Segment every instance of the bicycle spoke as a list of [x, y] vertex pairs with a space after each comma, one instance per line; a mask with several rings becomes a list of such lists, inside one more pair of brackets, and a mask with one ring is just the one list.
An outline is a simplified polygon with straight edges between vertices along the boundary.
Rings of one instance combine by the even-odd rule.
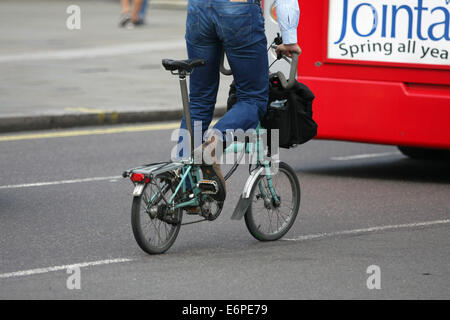
[[277, 213], [281, 218], [283, 220], [283, 224], [284, 224], [290, 220], [284, 216], [282, 212], [281, 214], [281, 210], [280, 212], [278, 208], [277, 211], [279, 213]]
[[266, 209], [268, 214], [269, 220], [268, 232], [271, 233], [273, 232], [271, 232], [272, 228], [271, 229], [272, 223], [271, 214], [269, 210], [270, 209]]

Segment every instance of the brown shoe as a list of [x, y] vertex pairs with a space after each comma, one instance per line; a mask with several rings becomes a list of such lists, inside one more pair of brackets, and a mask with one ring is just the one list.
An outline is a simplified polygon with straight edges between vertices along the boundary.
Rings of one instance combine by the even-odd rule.
[[212, 160], [214, 160], [212, 165], [210, 164], [203, 164], [202, 167], [203, 179], [214, 180], [217, 184], [219, 189], [217, 193], [210, 196], [217, 201], [224, 201], [226, 197], [226, 183], [219, 165], [215, 162], [215, 147], [220, 141], [219, 137], [213, 134], [201, 147], [202, 149], [202, 154], [204, 157], [204, 149], [210, 145], [212, 150], [211, 154]]

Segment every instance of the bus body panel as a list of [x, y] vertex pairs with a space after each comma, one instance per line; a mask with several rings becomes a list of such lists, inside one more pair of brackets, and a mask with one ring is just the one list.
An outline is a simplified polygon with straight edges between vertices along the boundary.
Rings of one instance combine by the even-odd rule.
[[306, 77], [300, 76], [300, 80], [307, 85], [317, 95], [314, 104], [314, 119], [319, 123], [318, 138], [363, 142], [421, 147], [450, 148], [450, 97], [446, 88], [443, 92], [437, 91], [434, 96], [427, 89], [425, 93], [418, 89], [409, 87], [403, 83], [398, 82], [355, 80], [317, 77]]
[[[435, 59], [430, 57], [429, 61], [436, 61], [440, 64], [426, 63], [420, 62], [421, 50], [432, 50], [428, 42], [416, 39], [418, 16], [418, 7], [423, 6], [421, 21], [423, 30], [430, 27], [435, 20], [442, 20], [438, 13], [450, 8], [450, 2], [433, 0], [305, 0], [299, 2], [301, 13], [298, 31], [298, 41], [302, 49], [298, 71], [298, 80], [309, 86], [316, 96], [314, 104], [314, 118], [319, 125], [318, 138], [421, 147], [450, 148], [450, 60], [445, 58], [446, 49], [450, 50], [450, 42], [445, 39], [436, 42]], [[380, 60], [396, 60], [380, 53], [375, 59], [364, 60], [364, 55], [359, 55], [359, 60], [348, 57], [341, 58], [331, 55], [328, 51], [336, 42], [346, 19], [334, 11], [330, 12], [330, 8], [335, 8], [343, 14], [347, 8], [347, 34], [358, 32], [364, 35], [358, 43], [371, 43], [376, 50], [387, 42], [392, 43], [398, 47], [402, 46], [411, 53], [401, 53], [411, 61], [407, 63]], [[398, 21], [394, 34], [397, 38], [390, 39], [389, 31], [395, 19], [388, 15], [402, 7], [396, 17]], [[387, 38], [382, 39], [365, 36], [371, 32], [375, 35], [382, 32], [383, 27]], [[366, 21], [357, 18], [367, 16], [368, 25], [378, 28], [375, 33], [363, 25]], [[434, 29], [432, 34], [446, 31], [447, 23]], [[409, 31], [407, 23], [399, 23], [406, 19], [413, 24]], [[266, 23], [266, 28], [276, 28], [275, 24]], [[265, 5], [271, 5], [274, 0], [265, 0]], [[352, 40], [344, 40], [340, 44], [355, 40], [354, 34]], [[334, 21], [334, 25], [329, 25], [329, 21]], [[381, 45], [374, 45], [378, 40]], [[344, 54], [345, 50], [336, 51]], [[329, 39], [332, 32], [334, 37]], [[266, 20], [271, 18], [266, 15]]]

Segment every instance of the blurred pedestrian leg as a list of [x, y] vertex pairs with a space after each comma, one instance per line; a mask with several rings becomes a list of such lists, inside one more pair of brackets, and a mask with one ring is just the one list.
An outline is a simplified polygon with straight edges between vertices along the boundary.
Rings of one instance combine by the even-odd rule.
[[144, 25], [145, 23], [146, 12], [148, 4], [148, 0], [143, 0], [143, 1], [140, 12], [139, 13], [139, 19], [141, 20]]
[[133, 28], [134, 26], [141, 25], [143, 22], [140, 18], [139, 14], [141, 10], [143, 3], [144, 0], [134, 0], [133, 3], [132, 9], [130, 9], [131, 5], [130, 4], [130, 0], [121, 0], [122, 11], [121, 16], [119, 22], [119, 26], [122, 27]]

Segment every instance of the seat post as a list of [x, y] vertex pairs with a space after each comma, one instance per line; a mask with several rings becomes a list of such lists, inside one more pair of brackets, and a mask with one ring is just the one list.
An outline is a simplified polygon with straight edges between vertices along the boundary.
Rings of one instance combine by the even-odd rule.
[[186, 79], [186, 72], [180, 70], [179, 75], [179, 79], [182, 98], [183, 108], [183, 112], [186, 123], [186, 127], [190, 135], [191, 152], [190, 156], [193, 157], [194, 149], [194, 137], [192, 127], [191, 115], [190, 110], [190, 106], [187, 86]]

